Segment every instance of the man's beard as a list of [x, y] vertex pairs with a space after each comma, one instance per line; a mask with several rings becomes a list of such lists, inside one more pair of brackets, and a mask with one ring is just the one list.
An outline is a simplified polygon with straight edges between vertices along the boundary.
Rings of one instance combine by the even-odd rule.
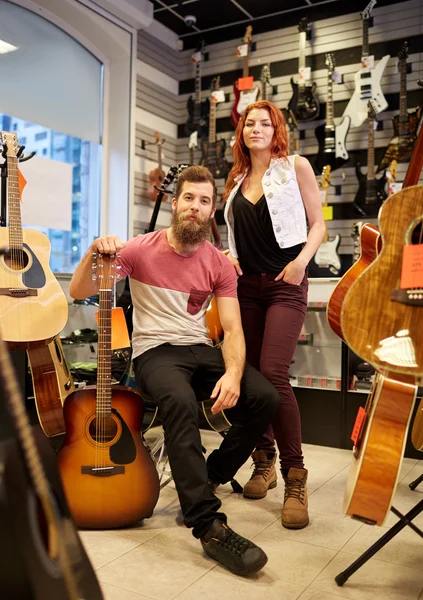
[[177, 214], [175, 212], [172, 214], [171, 227], [174, 238], [183, 246], [191, 246], [200, 244], [203, 241], [210, 238], [211, 232], [211, 218], [202, 221], [198, 216], [195, 221], [187, 219], [189, 212]]

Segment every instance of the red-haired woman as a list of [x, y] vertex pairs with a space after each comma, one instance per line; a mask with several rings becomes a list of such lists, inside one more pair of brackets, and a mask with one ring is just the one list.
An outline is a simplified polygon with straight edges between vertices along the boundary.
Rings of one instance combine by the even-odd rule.
[[325, 227], [322, 215], [320, 196], [313, 169], [306, 158], [297, 155], [287, 156], [287, 136], [285, 123], [281, 111], [267, 100], [247, 106], [236, 129], [236, 140], [233, 147], [234, 163], [225, 186], [225, 218], [228, 226], [229, 258], [239, 274], [238, 291], [247, 349], [247, 361], [258, 369], [274, 384], [280, 395], [280, 409], [273, 425], [259, 441], [253, 454], [254, 472], [244, 489], [244, 496], [251, 498], [262, 498], [277, 482], [275, 438], [278, 446], [282, 473], [285, 482], [285, 497], [282, 512], [282, 526], [299, 529], [308, 525], [307, 472], [304, 466], [301, 444], [301, 426], [298, 406], [290, 383], [288, 371], [305, 317], [308, 291], [307, 266], [322, 241]]

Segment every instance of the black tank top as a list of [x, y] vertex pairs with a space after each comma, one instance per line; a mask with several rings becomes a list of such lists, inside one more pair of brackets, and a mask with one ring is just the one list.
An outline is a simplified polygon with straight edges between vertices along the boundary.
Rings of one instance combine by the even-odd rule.
[[305, 244], [300, 244], [287, 248], [280, 248], [276, 240], [268, 207], [264, 194], [255, 205], [244, 197], [240, 188], [235, 196], [233, 201], [234, 229], [236, 247], [241, 268], [245, 274], [258, 273], [279, 273], [286, 265], [297, 257]]

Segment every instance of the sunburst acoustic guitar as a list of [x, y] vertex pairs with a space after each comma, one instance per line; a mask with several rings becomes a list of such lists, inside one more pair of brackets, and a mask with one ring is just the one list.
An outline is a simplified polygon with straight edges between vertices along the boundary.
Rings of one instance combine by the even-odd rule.
[[64, 405], [66, 432], [64, 443], [58, 454], [58, 464], [72, 515], [79, 526], [97, 529], [124, 527], [138, 522], [151, 516], [159, 496], [159, 481], [155, 466], [141, 438], [143, 404], [140, 396], [134, 389], [111, 385], [111, 336], [112, 290], [116, 276], [113, 257], [97, 255], [95, 264], [100, 284], [99, 295], [98, 358], [97, 385], [78, 390], [67, 396]]
[[8, 177], [7, 181], [8, 227], [0, 227], [0, 247], [7, 248], [7, 252], [0, 257], [0, 317], [3, 339], [8, 342], [21, 343], [51, 339], [61, 331], [66, 324], [68, 313], [68, 306], [64, 292], [50, 269], [49, 262], [51, 245], [46, 235], [38, 231], [22, 228], [21, 219], [18, 167], [18, 141], [15, 133], [1, 132], [1, 142], [6, 149]]

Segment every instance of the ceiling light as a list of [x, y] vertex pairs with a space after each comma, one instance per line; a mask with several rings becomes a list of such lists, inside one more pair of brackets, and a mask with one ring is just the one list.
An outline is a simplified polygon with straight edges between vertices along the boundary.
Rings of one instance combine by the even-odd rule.
[[8, 43], [8, 42], [5, 41], [0, 39], [0, 54], [6, 54], [14, 51], [18, 49], [18, 47]]

